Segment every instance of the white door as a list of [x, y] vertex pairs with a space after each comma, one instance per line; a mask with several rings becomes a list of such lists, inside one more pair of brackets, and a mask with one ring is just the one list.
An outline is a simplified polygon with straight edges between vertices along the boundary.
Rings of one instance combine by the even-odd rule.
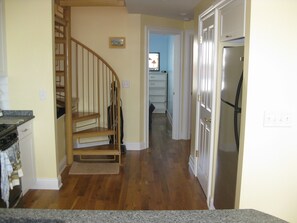
[[214, 79], [214, 52], [215, 40], [214, 13], [205, 17], [200, 20], [200, 29], [199, 64], [199, 75], [198, 90], [199, 94], [198, 99], [199, 99], [198, 108], [198, 132], [198, 144], [197, 177], [207, 197], [208, 195], [209, 169], [210, 164], [211, 132], [212, 131], [211, 127], [212, 107]]

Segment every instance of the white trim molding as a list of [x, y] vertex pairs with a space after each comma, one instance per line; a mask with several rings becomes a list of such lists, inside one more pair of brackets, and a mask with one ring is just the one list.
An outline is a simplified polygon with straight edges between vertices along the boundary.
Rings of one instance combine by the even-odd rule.
[[190, 169], [195, 176], [196, 176], [195, 160], [195, 157], [191, 155], [189, 157], [189, 165]]
[[171, 126], [172, 126], [172, 117], [170, 113], [168, 112], [166, 112], [167, 116], [167, 118]]
[[129, 143], [125, 143], [126, 147], [127, 150], [132, 151], [138, 151], [146, 149], [145, 142], [137, 142], [131, 143], [127, 142]]
[[66, 157], [65, 155], [61, 161], [60, 160], [59, 167], [59, 174], [61, 175], [64, 170], [65, 169], [67, 165], [66, 164]]
[[211, 198], [208, 205], [209, 210], [216, 210], [215, 205], [214, 207], [214, 202], [213, 198]]
[[183, 83], [183, 89], [181, 93], [181, 97], [183, 97], [183, 104], [181, 112], [181, 119], [180, 138], [186, 140], [190, 139], [191, 123], [191, 104], [192, 92], [193, 70], [193, 53], [194, 35], [194, 31], [192, 30], [188, 30], [184, 31], [184, 52]]
[[59, 190], [62, 186], [61, 176], [60, 175], [56, 178], [37, 178], [36, 183], [32, 189], [47, 190]]

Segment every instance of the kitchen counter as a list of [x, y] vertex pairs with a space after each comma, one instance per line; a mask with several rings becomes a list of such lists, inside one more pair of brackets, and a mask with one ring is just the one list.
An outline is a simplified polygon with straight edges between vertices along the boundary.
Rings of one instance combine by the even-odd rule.
[[285, 221], [255, 210], [250, 209], [240, 210], [205, 210], [183, 211], [107, 211], [85, 210], [68, 210], [22, 209], [0, 209], [0, 223], [8, 222], [12, 222], [16, 223], [20, 222], [24, 223], [33, 222], [50, 223], [55, 222], [76, 223], [80, 222], [89, 223], [97, 222], [104, 223], [111, 223], [115, 222], [120, 223], [147, 223], [156, 222], [169, 223], [176, 222], [183, 223], [181, 222], [202, 223], [260, 223], [283, 223]]
[[18, 126], [21, 125], [26, 122], [34, 118], [33, 111], [31, 110], [3, 110], [3, 115], [4, 116], [0, 117], [0, 124], [14, 124]]

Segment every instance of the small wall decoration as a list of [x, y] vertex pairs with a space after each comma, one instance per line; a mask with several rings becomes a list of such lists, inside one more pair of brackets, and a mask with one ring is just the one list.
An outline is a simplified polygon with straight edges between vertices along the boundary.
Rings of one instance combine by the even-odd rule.
[[149, 62], [148, 60], [149, 67], [149, 71], [160, 71], [160, 53], [158, 52], [150, 52], [149, 55]]
[[112, 48], [125, 48], [126, 44], [125, 37], [109, 37], [109, 47]]

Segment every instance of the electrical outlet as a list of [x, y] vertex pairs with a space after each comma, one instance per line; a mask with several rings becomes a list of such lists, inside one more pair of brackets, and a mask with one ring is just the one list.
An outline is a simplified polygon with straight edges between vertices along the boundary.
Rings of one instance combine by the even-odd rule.
[[267, 127], [290, 127], [292, 124], [292, 113], [288, 111], [266, 111], [264, 115], [264, 126]]

